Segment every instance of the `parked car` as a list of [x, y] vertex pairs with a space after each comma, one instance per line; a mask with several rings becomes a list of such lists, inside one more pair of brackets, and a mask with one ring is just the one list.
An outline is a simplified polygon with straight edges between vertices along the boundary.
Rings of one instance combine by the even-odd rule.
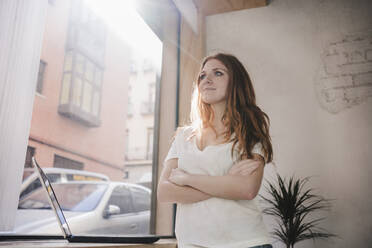
[[[149, 234], [150, 213], [151, 191], [147, 188], [139, 185], [120, 182], [76, 181], [75, 182], [57, 183], [52, 184], [58, 200], [73, 234], [100, 234], [98, 235], [113, 234], [119, 235], [128, 234]], [[48, 234], [59, 235], [61, 231], [58, 225], [55, 214], [51, 208], [44, 189], [40, 188], [32, 192], [20, 200], [16, 216], [16, 220], [14, 232], [20, 234]]]
[[[84, 180], [85, 181], [107, 181], [110, 179], [106, 175], [98, 173], [91, 172], [79, 170], [70, 169], [56, 168], [43, 168], [44, 173], [46, 174], [48, 178], [52, 183], [57, 182], [80, 181]], [[26, 195], [32, 191], [41, 187], [41, 183], [36, 172], [33, 172], [23, 180], [20, 193], [20, 200]]]

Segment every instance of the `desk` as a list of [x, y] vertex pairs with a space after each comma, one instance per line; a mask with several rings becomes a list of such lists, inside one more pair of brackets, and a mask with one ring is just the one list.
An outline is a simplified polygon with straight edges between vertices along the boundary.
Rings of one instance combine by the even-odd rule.
[[177, 248], [177, 244], [176, 240], [172, 239], [166, 239], [164, 240], [159, 240], [158, 242], [151, 244], [112, 244], [104, 243], [106, 244], [100, 243], [69, 243], [65, 240], [46, 240], [40, 241], [42, 240], [34, 241], [4, 241], [0, 242], [0, 248], [11, 248], [9, 247], [16, 248], [72, 248], [70, 247], [77, 248]]

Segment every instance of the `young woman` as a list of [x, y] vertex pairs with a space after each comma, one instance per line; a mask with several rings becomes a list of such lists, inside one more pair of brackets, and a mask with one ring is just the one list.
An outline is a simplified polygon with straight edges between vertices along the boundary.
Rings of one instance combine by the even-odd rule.
[[257, 204], [256, 197], [261, 184], [264, 168], [264, 164], [272, 161], [273, 154], [269, 131], [269, 118], [256, 104], [254, 89], [248, 74], [244, 67], [238, 59], [231, 55], [219, 53], [205, 58], [202, 63], [200, 72], [196, 81], [192, 111], [192, 122], [190, 126], [179, 128], [164, 163], [164, 167], [158, 186], [158, 199], [162, 202], [177, 203], [176, 231], [179, 248], [200, 247], [243, 248], [254, 247], [271, 247], [269, 237], [262, 220], [262, 216]]

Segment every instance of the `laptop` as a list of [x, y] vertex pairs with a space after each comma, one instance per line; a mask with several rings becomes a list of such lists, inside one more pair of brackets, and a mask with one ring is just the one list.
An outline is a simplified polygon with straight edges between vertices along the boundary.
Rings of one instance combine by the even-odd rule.
[[[88, 235], [80, 236], [72, 234], [67, 221], [64, 215], [50, 181], [36, 161], [37, 160], [32, 156], [32, 163], [34, 167], [38, 174], [40, 180], [43, 187], [46, 191], [49, 201], [55, 214], [63, 235], [63, 238], [71, 242], [101, 243], [131, 243], [144, 244], [153, 243], [157, 241], [161, 238], [165, 238], [165, 236], [145, 235], [118, 236], [95, 236], [97, 235], [92, 236]], [[40, 236], [46, 239], [51, 238], [48, 236]], [[59, 240], [58, 236], [55, 237]]]

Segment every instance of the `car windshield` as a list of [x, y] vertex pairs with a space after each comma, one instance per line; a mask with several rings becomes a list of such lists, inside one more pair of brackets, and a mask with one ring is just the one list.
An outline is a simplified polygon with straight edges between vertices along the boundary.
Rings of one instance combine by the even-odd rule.
[[[54, 184], [53, 188], [55, 192], [62, 210], [67, 211], [87, 212], [94, 210], [100, 201], [103, 195], [107, 188], [107, 185], [103, 184], [85, 184], [81, 183], [77, 184], [67, 183], [69, 184]], [[52, 209], [47, 198], [45, 190], [41, 188], [31, 193], [19, 202], [18, 209]]]
[[22, 181], [23, 182], [27, 179], [34, 173], [34, 169], [30, 168], [24, 168], [23, 174]]

